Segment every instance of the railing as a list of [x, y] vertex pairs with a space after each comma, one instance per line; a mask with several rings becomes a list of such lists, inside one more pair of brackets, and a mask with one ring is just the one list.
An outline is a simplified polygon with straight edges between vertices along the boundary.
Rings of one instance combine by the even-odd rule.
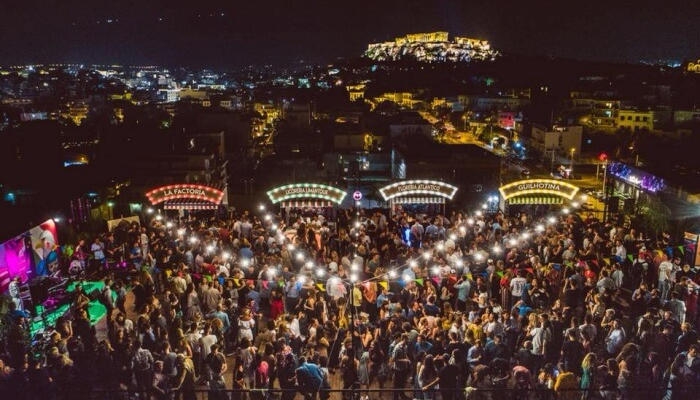
[[[612, 389], [569, 389], [556, 391], [548, 388], [469, 388], [452, 390], [437, 389], [424, 392], [417, 388], [395, 389], [390, 388], [380, 389], [376, 388], [366, 389], [325, 389], [307, 393], [297, 389], [253, 389], [219, 390], [203, 389], [171, 391], [164, 394], [151, 391], [90, 389], [77, 387], [70, 390], [56, 393], [55, 399], [86, 400], [256, 400], [414, 400], [601, 400], [657, 400], [668, 399], [689, 400], [699, 398], [700, 386], [687, 386], [678, 388], [648, 388], [634, 387], [626, 390]], [[24, 397], [13, 397], [13, 400], [33, 399], [29, 393]]]

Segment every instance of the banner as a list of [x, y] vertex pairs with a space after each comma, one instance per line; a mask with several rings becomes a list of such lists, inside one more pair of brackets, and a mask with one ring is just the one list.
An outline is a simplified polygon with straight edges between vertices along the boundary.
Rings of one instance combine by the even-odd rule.
[[40, 225], [30, 229], [29, 234], [31, 238], [34, 259], [35, 271], [35, 276], [40, 276], [52, 274], [59, 268], [59, 246], [55, 222], [52, 220], [48, 220]]
[[140, 220], [138, 216], [129, 216], [131, 217], [126, 217], [122, 218], [109, 220], [107, 221], [108, 229], [110, 232], [114, 230], [123, 220], [126, 224], [130, 225], [135, 222], [136, 223], [140, 225]]

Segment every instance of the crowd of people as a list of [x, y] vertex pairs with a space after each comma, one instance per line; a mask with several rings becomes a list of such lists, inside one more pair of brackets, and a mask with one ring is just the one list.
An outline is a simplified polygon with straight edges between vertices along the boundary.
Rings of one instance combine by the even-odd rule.
[[[0, 392], [12, 399], [54, 399], [85, 398], [94, 393], [144, 399], [195, 399], [197, 390], [204, 390], [211, 399], [292, 399], [299, 394], [307, 400], [373, 398], [440, 400], [543, 397], [621, 399], [690, 399], [700, 386], [700, 360], [697, 328], [699, 273], [682, 262], [682, 251], [667, 233], [638, 232], [622, 220], [603, 223], [594, 218], [556, 212], [539, 219], [525, 213], [514, 215], [453, 212], [449, 215], [415, 215], [364, 210], [340, 210], [333, 218], [310, 208], [282, 216], [260, 210], [220, 216], [152, 217], [122, 230], [80, 239], [63, 269], [85, 269], [88, 278], [104, 280], [104, 289], [87, 294], [79, 282], [68, 312], [42, 334], [43, 341], [28, 336], [30, 313], [12, 303], [6, 316], [0, 356]], [[107, 310], [104, 332], [90, 324], [89, 305], [98, 300]], [[369, 388], [394, 388], [386, 394]]]

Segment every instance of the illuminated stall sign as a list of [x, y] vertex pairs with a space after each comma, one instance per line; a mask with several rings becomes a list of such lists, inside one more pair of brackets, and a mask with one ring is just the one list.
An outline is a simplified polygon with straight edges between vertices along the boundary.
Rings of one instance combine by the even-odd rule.
[[578, 187], [566, 182], [560, 180], [540, 179], [530, 179], [509, 183], [499, 188], [502, 198], [505, 200], [520, 196], [538, 194], [545, 194], [557, 196], [572, 200], [579, 190]]
[[178, 184], [165, 186], [154, 189], [145, 194], [146, 196], [153, 205], [156, 205], [166, 201], [181, 199], [198, 200], [204, 201], [216, 204], [220, 204], [224, 196], [224, 192], [218, 189], [206, 186], [193, 184]]
[[270, 190], [267, 194], [273, 204], [293, 199], [322, 199], [330, 201], [337, 204], [341, 203], [346, 195], [345, 191], [328, 185], [309, 183], [300, 183], [298, 184], [292, 184], [278, 187]]
[[626, 182], [636, 186], [642, 189], [653, 193], [664, 189], [666, 185], [664, 180], [648, 173], [622, 163], [612, 162], [608, 168], [608, 172], [614, 176]]
[[458, 189], [457, 187], [440, 181], [424, 180], [409, 180], [391, 184], [380, 189], [379, 190], [385, 201], [400, 197], [420, 195], [429, 195], [452, 200]]

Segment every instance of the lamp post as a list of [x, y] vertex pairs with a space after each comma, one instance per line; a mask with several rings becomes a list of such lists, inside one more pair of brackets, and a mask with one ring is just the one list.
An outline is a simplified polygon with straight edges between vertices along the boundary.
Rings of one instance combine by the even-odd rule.
[[570, 178], [573, 178], [573, 173], [574, 159], [574, 155], [576, 150], [573, 146], [570, 150], [571, 161], [570, 168], [570, 172], [569, 174]]
[[109, 215], [110, 219], [114, 219], [113, 214], [113, 212], [114, 202], [110, 201], [108, 201], [107, 204], [109, 208]]

